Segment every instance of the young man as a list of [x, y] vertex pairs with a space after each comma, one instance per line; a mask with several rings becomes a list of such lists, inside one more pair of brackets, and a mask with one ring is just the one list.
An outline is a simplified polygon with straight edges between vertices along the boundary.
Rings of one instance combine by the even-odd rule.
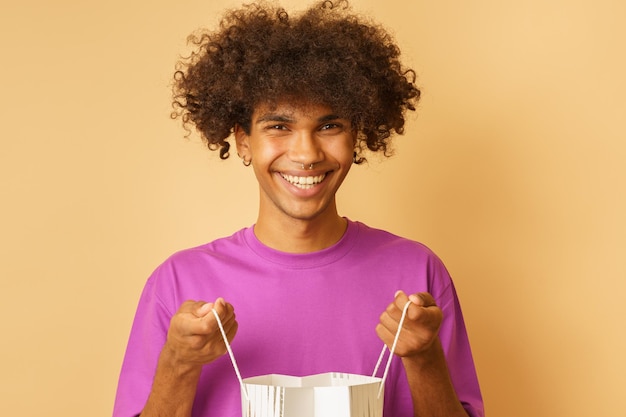
[[390, 134], [403, 132], [405, 110], [414, 110], [419, 96], [413, 73], [400, 65], [398, 49], [384, 29], [351, 14], [346, 4], [326, 1], [293, 18], [280, 8], [254, 4], [226, 14], [217, 32], [205, 32], [192, 39], [198, 51], [180, 65], [174, 89], [175, 117], [181, 117], [186, 128], [195, 125], [211, 149], [219, 149], [221, 158], [228, 158], [231, 137], [245, 166], [251, 166], [259, 183], [260, 203], [257, 223], [229, 237], [177, 253], [161, 265], [149, 279], [140, 300], [120, 378], [113, 416], [241, 416], [240, 388], [212, 310], [217, 310], [244, 377], [274, 373], [305, 376], [331, 371], [371, 375], [383, 343], [391, 347], [406, 302], [411, 301], [385, 386], [385, 417], [483, 416], [483, 406], [460, 306], [451, 280], [441, 261], [423, 245], [339, 216], [334, 196], [354, 163], [361, 163], [364, 149], [386, 153]]

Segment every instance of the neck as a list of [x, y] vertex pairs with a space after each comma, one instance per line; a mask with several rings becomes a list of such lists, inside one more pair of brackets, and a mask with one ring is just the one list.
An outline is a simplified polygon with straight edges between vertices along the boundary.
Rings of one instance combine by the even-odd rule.
[[331, 246], [339, 241], [347, 229], [347, 220], [335, 212], [323, 216], [319, 216], [313, 219], [295, 219], [291, 218], [267, 219], [260, 214], [254, 229], [256, 237], [267, 246], [280, 251], [294, 253], [307, 253], [321, 250]]

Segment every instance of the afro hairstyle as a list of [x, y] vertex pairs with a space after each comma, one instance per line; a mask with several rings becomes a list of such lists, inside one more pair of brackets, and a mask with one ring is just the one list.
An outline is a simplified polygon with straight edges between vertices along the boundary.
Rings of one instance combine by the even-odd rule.
[[415, 83], [415, 71], [402, 67], [399, 48], [389, 33], [379, 25], [353, 13], [347, 1], [321, 1], [297, 15], [291, 17], [284, 8], [264, 2], [250, 4], [225, 13], [216, 31], [201, 30], [189, 36], [188, 41], [194, 50], [189, 57], [179, 59], [174, 76], [172, 119], [180, 118], [188, 134], [195, 127], [210, 149], [220, 151], [220, 159], [228, 158], [230, 145], [228, 140], [237, 124], [249, 135], [252, 115], [256, 106], [263, 104], [272, 105], [283, 99], [294, 99], [328, 106], [342, 117], [350, 120], [357, 133], [355, 162], [363, 162], [362, 151], [366, 149], [386, 155], [392, 133], [403, 134], [406, 110], [414, 110], [421, 94]]

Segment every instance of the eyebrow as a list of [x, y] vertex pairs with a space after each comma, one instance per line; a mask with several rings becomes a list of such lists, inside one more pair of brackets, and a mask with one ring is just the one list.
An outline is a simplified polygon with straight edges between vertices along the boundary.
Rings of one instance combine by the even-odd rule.
[[[279, 122], [290, 123], [295, 121], [294, 119], [286, 115], [272, 113], [268, 113], [261, 116], [256, 120], [256, 124], [267, 122]], [[333, 114], [329, 114], [318, 118], [317, 122], [322, 123], [334, 120], [341, 119], [341, 117], [337, 115]]]
[[295, 121], [291, 118], [285, 115], [275, 114], [271, 113], [267, 113], [259, 117], [256, 122], [257, 124], [265, 122], [273, 121], [278, 122], [291, 122]]
[[318, 119], [318, 122], [321, 123], [335, 120], [343, 118], [338, 115], [332, 114], [328, 114], [330, 115], [323, 116]]

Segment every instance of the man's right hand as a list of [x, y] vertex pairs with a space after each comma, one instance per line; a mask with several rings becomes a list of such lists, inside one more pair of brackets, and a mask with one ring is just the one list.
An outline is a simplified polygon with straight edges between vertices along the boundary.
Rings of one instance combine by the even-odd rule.
[[238, 324], [235, 318], [233, 305], [225, 302], [222, 298], [218, 298], [214, 303], [208, 303], [201, 301], [185, 301], [171, 320], [166, 342], [163, 350], [169, 357], [172, 365], [186, 369], [200, 368], [205, 364], [209, 363], [226, 353], [226, 346], [212, 310], [215, 309], [220, 318], [229, 343], [233, 340], [237, 331]]
[[160, 355], [151, 392], [141, 415], [143, 417], [161, 416], [176, 417], [190, 417], [198, 382], [203, 365], [211, 362], [226, 353], [227, 349], [215, 317], [211, 310], [215, 309], [219, 316], [230, 344], [239, 328], [235, 318], [233, 306], [225, 302], [222, 298], [218, 298], [214, 303], [208, 303], [201, 301], [187, 301], [183, 303], [175, 315], [171, 319], [166, 342]]

